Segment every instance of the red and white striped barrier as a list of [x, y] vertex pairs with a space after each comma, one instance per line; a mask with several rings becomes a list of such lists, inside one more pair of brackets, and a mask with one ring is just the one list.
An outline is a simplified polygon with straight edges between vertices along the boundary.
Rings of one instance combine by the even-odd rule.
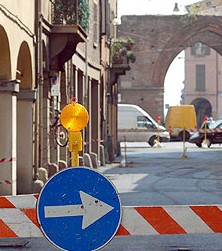
[[12, 183], [12, 181], [10, 180], [0, 180], [0, 185], [7, 184], [7, 185], [11, 185]]
[[5, 238], [28, 237], [42, 237], [43, 235], [40, 229], [37, 221], [36, 212], [36, 204], [38, 195], [19, 195], [17, 196], [1, 196], [0, 199], [0, 238]]
[[204, 206], [157, 206], [135, 207], [123, 207], [123, 216], [120, 227], [116, 235], [141, 235], [176, 234], [195, 234], [218, 233], [222, 233], [222, 205], [208, 205]]
[[[0, 158], [0, 165], [1, 163], [12, 162], [16, 160], [16, 158], [15, 157], [12, 157], [8, 158]], [[0, 185], [6, 184], [7, 185], [11, 185], [13, 181], [12, 180], [8, 180], [6, 179], [4, 180], [0, 180]]]
[[[210, 205], [192, 206], [180, 205], [178, 206], [154, 206], [132, 207], [122, 207], [123, 212], [122, 217], [121, 224], [117, 232], [117, 235], [151, 235], [174, 234], [195, 234], [218, 233], [222, 233], [222, 205]], [[33, 237], [42, 237], [43, 235], [39, 227], [36, 214], [36, 204], [38, 196], [37, 194], [35, 195], [1, 196], [0, 199], [0, 238]]]
[[15, 157], [11, 157], [9, 158], [0, 158], [0, 163], [9, 162], [15, 161], [16, 160]]

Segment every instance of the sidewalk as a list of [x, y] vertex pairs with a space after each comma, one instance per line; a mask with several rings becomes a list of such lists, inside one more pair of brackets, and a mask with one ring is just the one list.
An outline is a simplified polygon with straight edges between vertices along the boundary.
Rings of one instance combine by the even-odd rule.
[[114, 161], [110, 163], [106, 163], [105, 166], [100, 166], [96, 169], [102, 173], [110, 169], [120, 167], [122, 166], [121, 161], [122, 163], [123, 157], [121, 154], [120, 156], [116, 157]]

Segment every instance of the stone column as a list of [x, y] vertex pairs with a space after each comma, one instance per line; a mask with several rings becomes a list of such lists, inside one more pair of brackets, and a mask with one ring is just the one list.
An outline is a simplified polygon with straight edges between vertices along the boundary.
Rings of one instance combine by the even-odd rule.
[[16, 95], [19, 91], [19, 81], [15, 80], [0, 80], [0, 129], [0, 135], [1, 142], [0, 147], [0, 195], [16, 195], [17, 179], [16, 175], [17, 157], [17, 99]]
[[17, 158], [17, 194], [32, 193], [33, 177], [33, 161], [34, 163], [33, 156], [33, 121], [34, 123], [33, 114], [33, 103], [36, 99], [36, 90], [21, 90], [17, 96], [18, 100], [17, 111], [18, 109], [17, 116], [17, 125], [18, 129], [17, 142], [18, 147], [17, 150], [18, 155]]

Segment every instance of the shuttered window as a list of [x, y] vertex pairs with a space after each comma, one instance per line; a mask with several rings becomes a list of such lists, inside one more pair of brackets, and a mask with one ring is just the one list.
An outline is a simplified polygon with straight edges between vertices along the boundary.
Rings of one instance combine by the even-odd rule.
[[196, 91], [205, 91], [205, 65], [203, 64], [197, 64], [196, 67]]
[[101, 35], [107, 35], [109, 36], [110, 17], [109, 9], [109, 5], [108, 0], [100, 0], [100, 21], [101, 19], [100, 26], [100, 31]]
[[97, 46], [98, 42], [98, 6], [97, 1], [94, 1], [93, 17], [93, 38], [94, 46]]

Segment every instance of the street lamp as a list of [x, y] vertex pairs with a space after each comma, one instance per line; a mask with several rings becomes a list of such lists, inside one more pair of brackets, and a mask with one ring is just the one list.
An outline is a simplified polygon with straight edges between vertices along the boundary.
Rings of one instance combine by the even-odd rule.
[[173, 10], [173, 12], [179, 12], [178, 2], [177, 4], [176, 2]]

